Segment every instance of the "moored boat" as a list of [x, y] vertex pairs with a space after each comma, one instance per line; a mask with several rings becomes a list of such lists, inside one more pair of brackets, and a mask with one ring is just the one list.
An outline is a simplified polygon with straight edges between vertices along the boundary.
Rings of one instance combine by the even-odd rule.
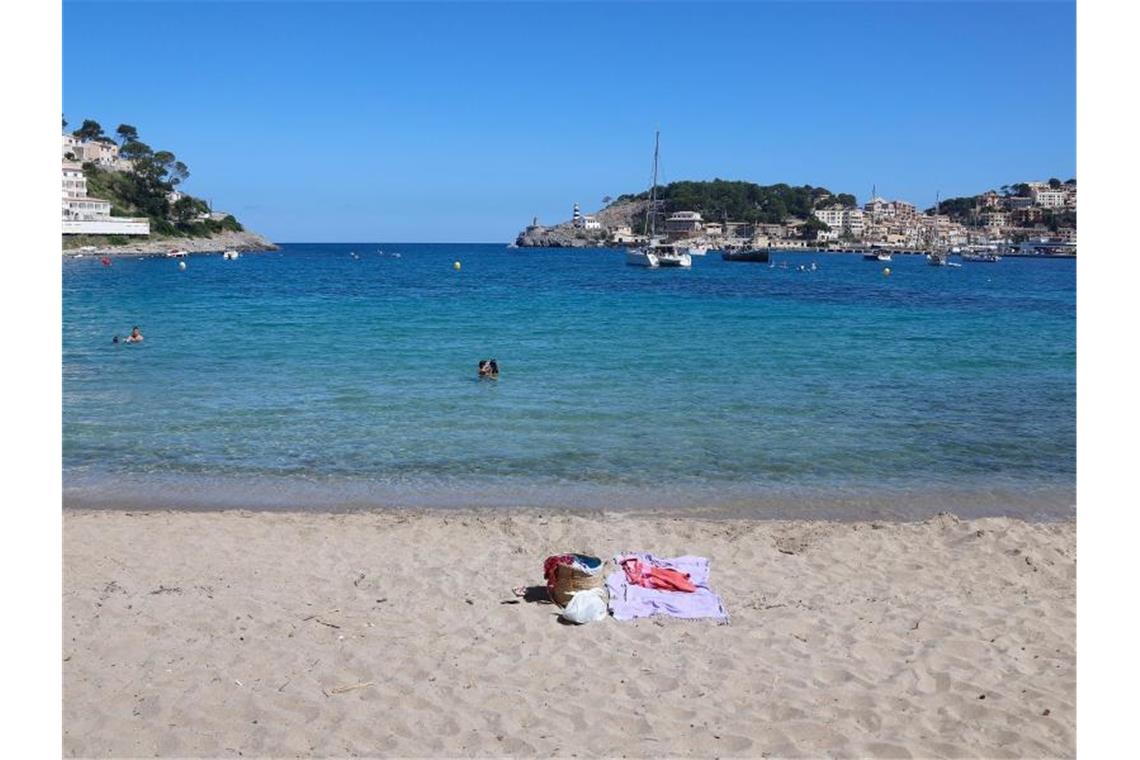
[[656, 238], [656, 191], [659, 151], [659, 131], [655, 136], [653, 174], [649, 202], [646, 209], [646, 220], [650, 243], [645, 246], [627, 250], [626, 255], [627, 265], [655, 268], [663, 267], [684, 268], [691, 268], [691, 256], [686, 246], [659, 243]]
[[770, 258], [770, 248], [744, 248], [742, 249], [727, 249], [722, 252], [722, 259], [726, 261], [768, 263]]

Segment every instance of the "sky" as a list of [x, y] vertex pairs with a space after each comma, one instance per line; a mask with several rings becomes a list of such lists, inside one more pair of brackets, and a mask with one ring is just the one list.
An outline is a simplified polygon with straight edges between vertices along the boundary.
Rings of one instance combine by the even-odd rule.
[[191, 170], [184, 188], [277, 242], [509, 242], [535, 216], [547, 224], [568, 219], [575, 201], [587, 212], [601, 207], [603, 197], [645, 190], [650, 179], [654, 132], [661, 130], [661, 181], [715, 178], [821, 186], [866, 200], [872, 192], [930, 207], [935, 199], [974, 194], [1020, 181], [1076, 177], [1075, 4], [1067, 2], [615, 3], [245, 3], [105, 2], [65, 0], [63, 16], [63, 112], [71, 131], [88, 117], [112, 133], [119, 123], [133, 124], [151, 147], [173, 151]]

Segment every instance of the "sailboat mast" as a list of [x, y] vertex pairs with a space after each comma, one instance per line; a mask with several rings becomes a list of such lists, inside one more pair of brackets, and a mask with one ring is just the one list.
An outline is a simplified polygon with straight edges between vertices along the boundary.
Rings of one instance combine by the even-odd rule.
[[659, 131], [655, 131], [655, 144], [652, 185], [650, 204], [650, 212], [651, 216], [650, 223], [650, 241], [655, 235], [656, 211], [656, 190], [658, 175], [659, 143]]

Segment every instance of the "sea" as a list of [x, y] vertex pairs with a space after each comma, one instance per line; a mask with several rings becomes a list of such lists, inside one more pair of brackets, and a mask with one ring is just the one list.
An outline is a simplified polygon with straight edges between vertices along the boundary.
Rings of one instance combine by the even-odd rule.
[[[513, 249], [501, 244], [286, 244], [277, 252], [188, 256], [183, 270], [173, 259], [117, 257], [107, 266], [95, 254], [63, 260], [63, 491], [65, 508], [351, 510], [376, 508], [529, 507], [550, 510], [641, 510], [745, 517], [915, 520], [943, 511], [965, 516], [1008, 515], [1033, 519], [1067, 519], [1075, 514], [1075, 260], [1014, 258], [942, 268], [905, 254], [884, 265], [853, 254], [775, 253], [771, 264], [728, 262], [712, 251], [687, 270], [627, 267], [623, 251], [608, 249]], [[502, 372], [497, 380], [477, 379], [477, 362], [494, 357]], [[117, 343], [137, 324], [146, 338], [140, 345]]]

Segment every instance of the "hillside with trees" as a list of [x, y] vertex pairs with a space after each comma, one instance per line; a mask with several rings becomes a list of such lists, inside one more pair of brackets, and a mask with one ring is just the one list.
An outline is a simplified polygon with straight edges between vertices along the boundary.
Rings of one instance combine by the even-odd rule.
[[[663, 212], [667, 214], [677, 211], [696, 211], [709, 221], [729, 220], [756, 223], [779, 224], [791, 218], [803, 220], [806, 227], [827, 228], [812, 216], [815, 209], [835, 205], [851, 208], [856, 206], [855, 196], [846, 193], [834, 194], [822, 187], [805, 186], [791, 186], [783, 183], [765, 186], [749, 182], [715, 179], [711, 181], [678, 181], [658, 188], [657, 195]], [[620, 196], [617, 201], [646, 201], [650, 195], [646, 192]]]
[[[111, 215], [121, 217], [146, 217], [150, 222], [151, 238], [206, 238], [227, 233], [243, 233], [244, 228], [233, 215], [214, 216], [205, 200], [180, 192], [179, 187], [191, 176], [188, 166], [169, 150], [156, 150], [140, 139], [138, 130], [134, 125], [120, 124], [115, 131], [117, 139], [108, 136], [97, 121], [85, 119], [80, 127], [71, 133], [78, 139], [119, 145], [119, 157], [129, 163], [129, 168], [102, 166], [93, 162], [82, 163], [88, 195], [111, 202]], [[70, 236], [69, 244], [99, 242], [113, 244], [119, 241], [92, 241], [90, 236]], [[74, 155], [68, 154], [64, 158], [76, 159]]]

